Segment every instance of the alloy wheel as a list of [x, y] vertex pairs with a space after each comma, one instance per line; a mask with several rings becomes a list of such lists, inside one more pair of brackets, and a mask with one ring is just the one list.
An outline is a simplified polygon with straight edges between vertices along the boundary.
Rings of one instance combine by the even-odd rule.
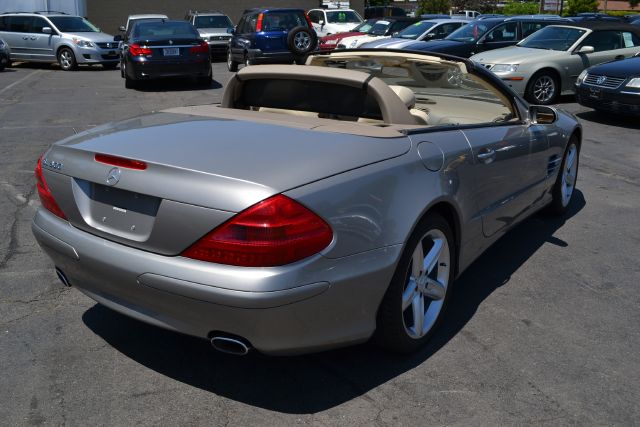
[[72, 67], [73, 61], [72, 53], [68, 50], [64, 49], [60, 54], [60, 64], [63, 69], [68, 69]]
[[547, 103], [551, 101], [555, 96], [556, 92], [556, 84], [553, 78], [547, 75], [541, 75], [535, 80], [533, 88], [533, 95], [536, 101], [540, 103]]
[[571, 199], [575, 186], [577, 174], [577, 148], [575, 144], [571, 144], [567, 151], [565, 162], [562, 172], [561, 185], [561, 194], [563, 207], [566, 207], [569, 203]]
[[412, 255], [412, 260], [409, 266], [406, 283], [402, 296], [402, 314], [405, 330], [410, 338], [419, 339], [425, 336], [435, 324], [442, 309], [449, 280], [451, 261], [451, 254], [447, 239], [443, 232], [437, 229], [431, 229], [419, 241]]
[[302, 31], [295, 34], [294, 39], [294, 44], [296, 48], [300, 51], [307, 51], [309, 48], [311, 44], [311, 37], [305, 32]]

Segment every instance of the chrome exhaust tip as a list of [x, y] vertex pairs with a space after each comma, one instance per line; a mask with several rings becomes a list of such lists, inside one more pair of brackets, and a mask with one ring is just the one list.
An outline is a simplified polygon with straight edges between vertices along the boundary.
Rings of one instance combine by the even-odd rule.
[[66, 287], [70, 287], [72, 286], [68, 279], [62, 270], [57, 267], [55, 267], [56, 274], [59, 279]]
[[241, 356], [246, 355], [250, 351], [250, 347], [246, 343], [239, 339], [223, 336], [213, 336], [210, 341], [212, 346], [217, 350], [224, 353], [236, 355]]

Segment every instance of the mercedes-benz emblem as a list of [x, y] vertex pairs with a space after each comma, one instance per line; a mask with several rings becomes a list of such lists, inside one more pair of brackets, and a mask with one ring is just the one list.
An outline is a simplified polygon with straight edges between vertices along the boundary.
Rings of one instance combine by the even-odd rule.
[[606, 76], [599, 76], [596, 81], [596, 82], [598, 85], [602, 85], [604, 82], [605, 84], [606, 78], [607, 80]]
[[106, 184], [110, 186], [114, 186], [119, 182], [121, 175], [121, 171], [118, 167], [113, 167], [109, 172], [107, 176], [106, 183]]

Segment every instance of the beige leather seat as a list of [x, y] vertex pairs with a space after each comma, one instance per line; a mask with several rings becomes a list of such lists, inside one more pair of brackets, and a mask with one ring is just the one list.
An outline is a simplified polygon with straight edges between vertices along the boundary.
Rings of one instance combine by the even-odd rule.
[[414, 108], [416, 101], [414, 92], [410, 89], [404, 86], [390, 85], [389, 87], [393, 90], [407, 107], [409, 109], [410, 113], [419, 125], [420, 124], [429, 125], [428, 121], [429, 117], [427, 113], [423, 111]]
[[318, 117], [318, 113], [298, 110], [293, 110], [283, 109], [264, 107], [260, 107], [258, 111], [263, 112], [282, 114], [286, 114], [295, 116], [306, 117]]

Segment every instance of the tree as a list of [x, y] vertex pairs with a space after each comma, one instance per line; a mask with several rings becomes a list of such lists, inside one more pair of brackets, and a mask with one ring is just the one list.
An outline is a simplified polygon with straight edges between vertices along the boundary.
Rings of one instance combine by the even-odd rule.
[[430, 14], [449, 13], [451, 6], [450, 0], [420, 0], [419, 6], [416, 15], [426, 14]]
[[631, 8], [634, 9], [640, 4], [640, 0], [629, 0], [628, 2]]
[[599, 4], [598, 0], [567, 0], [567, 6], [565, 14], [571, 16], [575, 15], [579, 13], [588, 12], [597, 12]]
[[506, 4], [502, 10], [502, 13], [506, 15], [533, 15], [539, 13], [539, 3], [531, 2], [519, 3], [521, 2], [511, 2]]
[[487, 13], [494, 12], [496, 8], [496, 0], [451, 0], [452, 6], [459, 10], [473, 10], [478, 11], [482, 13]]

